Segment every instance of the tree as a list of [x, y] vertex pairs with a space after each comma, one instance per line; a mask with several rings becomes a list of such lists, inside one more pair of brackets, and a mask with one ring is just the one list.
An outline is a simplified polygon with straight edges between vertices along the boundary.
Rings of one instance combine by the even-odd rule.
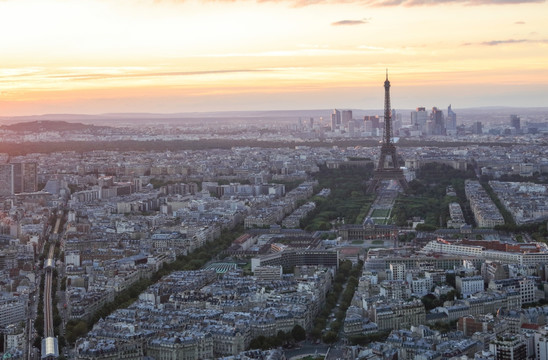
[[295, 325], [291, 331], [291, 334], [295, 341], [301, 341], [306, 339], [306, 332], [304, 328], [297, 324], [298, 325]]
[[249, 347], [251, 349], [259, 349], [263, 347], [266, 340], [265, 336], [262, 336], [262, 335], [258, 337], [251, 340]]
[[35, 320], [34, 327], [39, 336], [43, 336], [44, 330], [44, 321], [43, 312], [39, 312]]
[[67, 342], [72, 344], [80, 337], [86, 334], [87, 332], [87, 323], [84, 321], [76, 321], [72, 320], [67, 323], [66, 328], [66, 340]]
[[455, 321], [447, 322], [449, 323], [439, 321], [431, 325], [430, 326], [431, 329], [440, 331], [442, 333], [446, 333], [454, 330], [456, 327], [457, 320], [453, 320]]
[[440, 299], [443, 301], [441, 302], [448, 301], [454, 301], [457, 296], [458, 295], [456, 290], [451, 290], [445, 295], [440, 296]]
[[435, 296], [431, 294], [427, 294], [421, 298], [421, 302], [424, 304], [426, 312], [427, 311], [428, 311], [435, 308], [439, 306], [441, 306], [442, 302], [435, 297]]
[[456, 275], [453, 273], [447, 273], [446, 276], [446, 283], [451, 286], [455, 288], [456, 286]]
[[60, 327], [58, 326], [62, 323], [62, 319], [60, 315], [59, 314], [55, 314], [53, 317], [53, 324], [55, 328]]
[[321, 336], [322, 328], [318, 326], [315, 326], [312, 330], [310, 334], [315, 339], [319, 339]]
[[348, 339], [352, 345], [366, 345], [372, 342], [378, 341], [383, 342], [385, 341], [388, 336], [390, 332], [391, 331], [381, 331], [381, 332], [359, 335], [352, 336]]
[[276, 336], [278, 342], [283, 345], [284, 344], [289, 341], [291, 337], [290, 333], [287, 333], [281, 330], [279, 330]]
[[415, 179], [408, 183], [409, 187], [409, 192], [413, 194], [418, 194], [416, 195], [423, 193], [425, 189], [425, 186], [419, 181]]
[[66, 341], [64, 337], [60, 335], [59, 337], [58, 335], [58, 345], [60, 349], [61, 347], [61, 349], [65, 347], [66, 343]]
[[323, 337], [323, 341], [326, 343], [333, 343], [337, 341], [338, 339], [337, 333], [333, 331], [328, 331]]
[[419, 224], [416, 226], [416, 230], [419, 231], [433, 231], [437, 230], [437, 227], [431, 225], [425, 224]]

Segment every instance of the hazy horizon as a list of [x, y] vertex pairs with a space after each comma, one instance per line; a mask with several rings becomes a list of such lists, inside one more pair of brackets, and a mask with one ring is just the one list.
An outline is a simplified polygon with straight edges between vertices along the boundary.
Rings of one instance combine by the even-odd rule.
[[[156, 117], [161, 118], [178, 117], [209, 116], [213, 117], [218, 116], [239, 115], [244, 116], [250, 114], [265, 116], [271, 113], [276, 114], [280, 114], [287, 113], [286, 116], [293, 116], [297, 115], [306, 116], [315, 116], [315, 113], [323, 112], [327, 112], [331, 113], [334, 109], [343, 110], [349, 110], [359, 113], [377, 113], [382, 116], [383, 108], [362, 108], [340, 107], [335, 106], [330, 108], [308, 108], [280, 109], [236, 110], [198, 111], [166, 112], [117, 112], [95, 113], [50, 113], [8, 116], [0, 115], [0, 119], [31, 119], [58, 120], [62, 121], [66, 118], [73, 118], [120, 117], [135, 117], [139, 118]], [[453, 110], [457, 110], [462, 112], [483, 111], [490, 111], [505, 112], [517, 110], [521, 110], [527, 113], [537, 111], [548, 111], [548, 106], [488, 106], [466, 107], [461, 108], [456, 107], [452, 104], [435, 105], [429, 106], [419, 105], [413, 108], [391, 107], [397, 111], [412, 111], [419, 107], [425, 107], [428, 112], [435, 106], [445, 112], [447, 107], [451, 105]]]

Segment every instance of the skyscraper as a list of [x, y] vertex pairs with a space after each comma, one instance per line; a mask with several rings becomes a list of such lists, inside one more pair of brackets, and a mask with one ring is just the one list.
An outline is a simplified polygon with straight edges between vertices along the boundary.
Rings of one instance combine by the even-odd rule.
[[342, 113], [342, 124], [345, 128], [348, 127], [349, 122], [353, 121], [352, 120], [352, 110], [343, 110]]
[[520, 118], [519, 116], [512, 114], [514, 115], [510, 115], [511, 125], [516, 131], [516, 133], [519, 133], [520, 131]]
[[37, 191], [37, 164], [33, 162], [26, 163], [13, 163], [0, 165], [0, 195], [6, 196], [26, 192], [33, 192]]
[[478, 121], [472, 125], [472, 130], [473, 134], [476, 134], [481, 135], [483, 132], [482, 123]]
[[332, 114], [331, 115], [331, 130], [334, 131], [340, 129], [341, 121], [341, 113], [339, 110], [335, 109], [334, 109]]
[[333, 113], [331, 116], [331, 122], [330, 127], [332, 132], [333, 132], [337, 129], [336, 116], [335, 117]]
[[9, 196], [14, 194], [13, 183], [14, 185], [13, 176], [13, 164], [0, 164], [0, 196]]
[[455, 112], [452, 109], [450, 104], [448, 107], [447, 113], [446, 130], [449, 131], [456, 131], [456, 121], [457, 117]]
[[377, 128], [378, 130], [380, 124], [380, 120], [378, 116], [377, 115], [373, 116], [365, 115], [364, 118], [364, 122], [365, 132], [370, 133], [374, 136], [377, 135]]
[[37, 163], [33, 162], [22, 163], [21, 184], [22, 192], [36, 192], [38, 187], [37, 180]]
[[414, 130], [418, 130], [422, 132], [424, 135], [426, 132], [426, 126], [428, 115], [425, 109], [425, 107], [418, 107], [416, 110], [411, 112], [411, 125], [413, 126]]
[[16, 193], [21, 193], [22, 191], [22, 180], [23, 168], [22, 163], [11, 163], [11, 164], [13, 168], [13, 192]]
[[445, 128], [443, 112], [439, 109], [437, 107], [433, 107], [430, 115], [430, 119], [432, 122], [433, 129], [432, 130], [432, 135], [445, 135]]

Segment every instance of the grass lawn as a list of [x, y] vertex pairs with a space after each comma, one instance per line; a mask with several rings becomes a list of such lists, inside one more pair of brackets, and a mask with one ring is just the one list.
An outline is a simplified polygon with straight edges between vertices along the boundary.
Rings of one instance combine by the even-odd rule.
[[390, 210], [388, 209], [374, 209], [371, 215], [372, 218], [384, 218], [388, 216], [390, 212]]

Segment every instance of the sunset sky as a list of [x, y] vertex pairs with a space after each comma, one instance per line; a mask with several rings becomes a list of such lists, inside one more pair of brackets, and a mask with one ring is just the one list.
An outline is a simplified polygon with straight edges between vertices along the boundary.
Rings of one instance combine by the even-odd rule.
[[446, 106], [451, 103], [454, 108], [481, 106], [548, 106], [548, 4], [544, 1], [514, 0], [266, 0], [0, 0], [0, 116], [60, 113], [152, 112], [164, 113], [200, 111], [341, 108], [382, 109], [384, 72], [388, 67], [392, 86], [392, 103], [395, 108]]

